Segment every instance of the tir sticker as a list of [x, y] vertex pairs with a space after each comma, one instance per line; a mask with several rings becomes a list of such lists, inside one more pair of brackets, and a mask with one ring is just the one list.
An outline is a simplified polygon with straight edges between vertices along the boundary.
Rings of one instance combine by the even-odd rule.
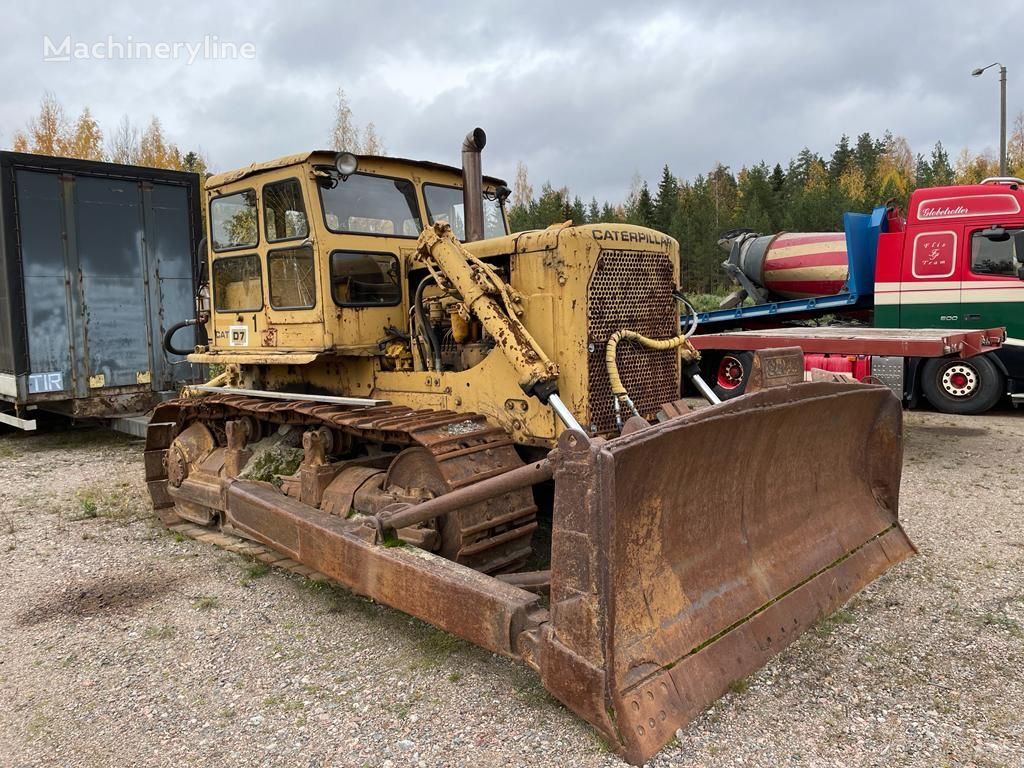
[[62, 371], [31, 374], [28, 377], [28, 390], [30, 394], [62, 391], [64, 389]]
[[916, 236], [913, 243], [912, 264], [912, 273], [915, 278], [943, 278], [952, 276], [955, 270], [956, 248], [956, 233], [951, 231], [941, 231], [942, 232], [923, 233]]
[[238, 326], [229, 326], [228, 331], [228, 336], [229, 346], [236, 347], [248, 347], [248, 326], [244, 325]]

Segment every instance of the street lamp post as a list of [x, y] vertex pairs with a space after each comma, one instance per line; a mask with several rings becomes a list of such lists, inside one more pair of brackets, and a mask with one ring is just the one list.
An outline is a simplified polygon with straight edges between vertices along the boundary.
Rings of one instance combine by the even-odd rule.
[[981, 75], [984, 71], [994, 66], [998, 66], [1000, 74], [1000, 176], [1006, 176], [1007, 172], [1006, 159], [1006, 67], [997, 62], [995, 62], [985, 67], [979, 68], [972, 71], [972, 76], [977, 77]]

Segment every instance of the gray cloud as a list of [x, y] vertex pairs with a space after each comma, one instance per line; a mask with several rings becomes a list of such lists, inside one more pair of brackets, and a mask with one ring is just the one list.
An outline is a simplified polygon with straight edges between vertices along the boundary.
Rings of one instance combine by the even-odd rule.
[[[457, 163], [459, 140], [468, 128], [480, 124], [488, 130], [487, 171], [510, 177], [518, 160], [526, 161], [535, 188], [547, 178], [583, 196], [620, 199], [635, 172], [654, 182], [664, 163], [689, 178], [720, 162], [733, 166], [788, 160], [804, 146], [827, 154], [840, 134], [892, 130], [907, 137], [915, 151], [927, 153], [938, 139], [951, 150], [995, 148], [998, 134], [998, 75], [970, 78], [970, 69], [1000, 58], [1008, 67], [1010, 119], [1023, 107], [1018, 79], [1024, 77], [1015, 34], [1024, 18], [1021, 1], [966, 4], [947, 2], [829, 4], [808, 2], [753, 4], [714, 2], [622, 4], [601, 1], [496, 5], [464, 3], [442, 10], [424, 3], [306, 3], [300, 8], [268, 2], [221, 2], [199, 6], [108, 4], [102, 12], [81, 3], [53, 2], [8, 14], [7, 44], [0, 52], [5, 87], [0, 99], [0, 143], [8, 143], [46, 89], [54, 91], [72, 114], [87, 104], [109, 130], [125, 112], [141, 123], [158, 113], [172, 139], [185, 148], [202, 147], [218, 170], [326, 144], [335, 88], [346, 88], [358, 121], [374, 121], [393, 154]], [[256, 46], [254, 61], [102, 61], [42, 62], [42, 35], [78, 40], [199, 41], [206, 35]]]

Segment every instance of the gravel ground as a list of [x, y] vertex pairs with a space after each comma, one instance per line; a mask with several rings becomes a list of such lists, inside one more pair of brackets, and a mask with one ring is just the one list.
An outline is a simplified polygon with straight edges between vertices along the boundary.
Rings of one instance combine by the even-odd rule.
[[[139, 443], [99, 430], [44, 435], [0, 434], [0, 765], [437, 766], [623, 766], [583, 723], [551, 699], [528, 670], [347, 592], [262, 568], [248, 560], [162, 531], [146, 511]], [[891, 571], [713, 706], [652, 761], [651, 766], [803, 765], [1024, 766], [1024, 495], [1019, 484], [1024, 460], [1024, 420], [1011, 413], [969, 418], [910, 413], [901, 515], [921, 554]]]

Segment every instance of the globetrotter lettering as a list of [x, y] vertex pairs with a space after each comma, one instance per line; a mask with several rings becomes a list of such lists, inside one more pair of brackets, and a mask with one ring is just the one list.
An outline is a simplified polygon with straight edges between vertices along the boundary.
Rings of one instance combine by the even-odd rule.
[[648, 231], [596, 229], [592, 231], [594, 239], [600, 241], [606, 241], [648, 243], [665, 247], [669, 247], [671, 243], [671, 238], [662, 234]]
[[970, 211], [965, 207], [961, 205], [954, 207], [922, 207], [921, 212], [921, 217], [961, 216], [966, 214]]
[[958, 198], [946, 197], [921, 201], [918, 205], [917, 217], [921, 220], [931, 220], [1018, 214], [1022, 209], [1015, 195], [1003, 193], [971, 195]]

